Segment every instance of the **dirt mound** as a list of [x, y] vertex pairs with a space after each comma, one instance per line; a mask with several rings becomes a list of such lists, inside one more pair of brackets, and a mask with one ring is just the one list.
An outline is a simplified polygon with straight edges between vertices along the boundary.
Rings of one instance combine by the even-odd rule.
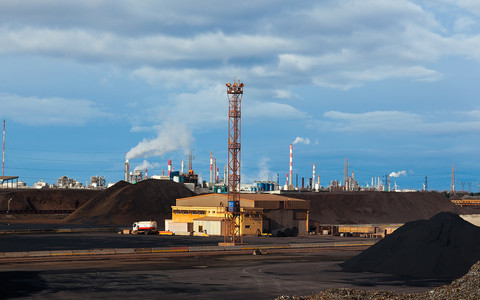
[[440, 212], [449, 212], [460, 214], [461, 210], [441, 194], [436, 192], [333, 192], [329, 193], [308, 193], [288, 194], [288, 196], [302, 199], [310, 201], [309, 219], [324, 224], [359, 224], [402, 223], [422, 219], [427, 219]]
[[164, 227], [164, 220], [171, 217], [171, 206], [175, 205], [175, 199], [180, 198], [194, 196], [195, 194], [183, 185], [167, 180], [153, 180], [152, 179], [142, 181], [136, 184], [131, 184], [121, 181], [92, 199], [65, 219], [64, 222], [78, 224], [101, 225], [130, 225], [135, 221], [151, 219], [157, 221], [160, 227]]
[[407, 223], [388, 236], [366, 250], [341, 265], [345, 271], [367, 271], [417, 277], [454, 279], [466, 274], [471, 266], [480, 259], [480, 227], [470, 224], [454, 213], [442, 212], [427, 220], [420, 220]]
[[9, 198], [13, 200], [10, 203], [10, 210], [74, 210], [82, 206], [92, 198], [101, 193], [101, 190], [59, 189], [11, 189], [0, 191], [0, 210], [7, 210]]

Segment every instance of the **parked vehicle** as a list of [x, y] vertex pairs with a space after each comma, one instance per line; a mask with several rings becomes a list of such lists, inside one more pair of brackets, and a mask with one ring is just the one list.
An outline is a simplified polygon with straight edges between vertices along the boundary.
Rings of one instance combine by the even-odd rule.
[[145, 233], [143, 234], [147, 235], [151, 233], [156, 233], [158, 232], [157, 223], [156, 221], [150, 221], [140, 221], [133, 223], [132, 230], [131, 234]]

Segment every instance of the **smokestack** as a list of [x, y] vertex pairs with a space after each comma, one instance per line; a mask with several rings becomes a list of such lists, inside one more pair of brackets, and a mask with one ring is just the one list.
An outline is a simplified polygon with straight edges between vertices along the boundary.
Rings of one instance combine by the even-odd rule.
[[213, 182], [213, 154], [211, 151], [210, 162], [210, 174], [209, 183], [212, 184]]
[[214, 162], [213, 166], [214, 174], [213, 173], [214, 177], [214, 180], [213, 181], [215, 185], [217, 181], [217, 177], [216, 173], [217, 169], [216, 164], [216, 158], [214, 158]]
[[193, 174], [193, 164], [192, 159], [193, 161], [192, 154], [190, 151], [188, 165], [189, 174]]
[[167, 168], [168, 172], [168, 177], [170, 178], [172, 170], [172, 166], [171, 159], [169, 159], [168, 162], [168, 170]]
[[184, 160], [182, 160], [181, 163], [181, 172], [183, 175], [184, 171]]
[[145, 169], [145, 180], [148, 179], [148, 174], [147, 176], [148, 170], [149, 169]]
[[5, 120], [3, 120], [3, 150], [2, 154], [3, 152], [2, 161], [2, 176], [5, 176]]
[[294, 183], [292, 183], [293, 175], [293, 146], [294, 145], [290, 144], [290, 153], [289, 170], [289, 183], [290, 185]]
[[226, 186], [228, 185], [227, 178], [227, 167], [228, 166], [224, 165], [224, 185]]
[[314, 185], [315, 177], [315, 163], [313, 163], [313, 176], [312, 177], [313, 183], [311, 188], [314, 189], [314, 187], [315, 183]]
[[217, 183], [219, 180], [219, 167], [217, 167], [216, 178]]
[[129, 161], [130, 160], [126, 159], [125, 164], [125, 173], [124, 180], [127, 182], [129, 182]]

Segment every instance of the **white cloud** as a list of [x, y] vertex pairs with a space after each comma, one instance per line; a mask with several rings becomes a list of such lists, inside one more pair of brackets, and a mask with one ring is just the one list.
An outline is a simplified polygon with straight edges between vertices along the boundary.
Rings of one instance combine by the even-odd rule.
[[[268, 82], [276, 91], [276, 98], [286, 98], [291, 95], [282, 86], [286, 81], [290, 84], [315, 84], [326, 87], [348, 89], [361, 86], [369, 82], [395, 78], [403, 78], [422, 81], [433, 81], [441, 79], [441, 73], [426, 65], [448, 55], [460, 55], [480, 60], [480, 41], [478, 35], [448, 36], [438, 17], [432, 12], [411, 1], [351, 1], [272, 5], [267, 2], [259, 4], [252, 1], [246, 6], [257, 8], [255, 15], [248, 9], [236, 8], [235, 14], [226, 16], [219, 3], [196, 5], [146, 3], [141, 5], [128, 1], [119, 5], [90, 3], [69, 5], [57, 3], [58, 9], [75, 11], [76, 15], [70, 19], [59, 17], [52, 8], [57, 6], [50, 3], [44, 7], [30, 3], [39, 13], [32, 17], [23, 6], [3, 5], [3, 20], [0, 26], [0, 54], [46, 56], [91, 63], [107, 63], [132, 69], [134, 75], [153, 84], [159, 83], [170, 88], [186, 86], [189, 90], [228, 77], [237, 69], [243, 70], [258, 87]], [[457, 29], [471, 26], [473, 18], [462, 16], [457, 20]], [[131, 20], [131, 28], [119, 25], [120, 29], [110, 24], [118, 24], [119, 17]], [[476, 9], [474, 2], [462, 1], [461, 6]], [[102, 10], [112, 12], [97, 19]], [[296, 26], [291, 26], [290, 19], [296, 19]], [[188, 18], [178, 17], [188, 13]]]
[[375, 111], [363, 113], [347, 113], [335, 111], [330, 111], [323, 114], [325, 119], [316, 121], [315, 127], [323, 131], [333, 131], [349, 133], [394, 134], [409, 134], [414, 133], [422, 135], [470, 134], [480, 131], [480, 121], [428, 121], [418, 114], [398, 111]]
[[458, 19], [457, 19], [454, 24], [454, 31], [461, 32], [468, 30], [473, 26], [476, 25], [477, 22], [471, 18], [467, 17], [462, 17]]
[[253, 103], [249, 103], [249, 105], [244, 105], [242, 108], [242, 117], [249, 119], [263, 120], [266, 119], [276, 119], [285, 120], [304, 119], [309, 118], [307, 113], [303, 112], [296, 108], [290, 105], [286, 104], [271, 102], [262, 102], [254, 101]]
[[70, 99], [55, 97], [48, 98], [30, 97], [25, 97], [17, 95], [4, 93], [0, 93], [0, 116], [12, 119], [19, 123], [31, 125], [72, 125], [76, 126], [83, 125], [92, 120], [103, 118], [112, 118], [114, 116], [92, 101], [83, 99]]
[[389, 177], [394, 177], [407, 176], [407, 172], [404, 170], [397, 172], [391, 172], [389, 175]]
[[310, 139], [307, 137], [308, 138], [296, 137], [294, 141], [293, 140], [292, 144], [296, 144], [300, 143], [302, 144], [309, 145], [310, 143]]

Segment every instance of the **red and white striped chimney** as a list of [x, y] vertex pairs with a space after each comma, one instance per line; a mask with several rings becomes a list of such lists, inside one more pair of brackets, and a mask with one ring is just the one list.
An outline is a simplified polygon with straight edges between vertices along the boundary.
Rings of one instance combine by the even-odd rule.
[[219, 167], [217, 167], [216, 174], [216, 180], [218, 183], [219, 179]]
[[290, 144], [290, 154], [289, 171], [289, 184], [292, 185], [293, 171], [293, 146], [294, 145]]
[[168, 162], [168, 177], [172, 176], [171, 175], [172, 170], [172, 166], [171, 159], [169, 159]]
[[148, 174], [147, 176], [148, 172], [148, 169], [145, 169], [145, 180], [148, 179]]

